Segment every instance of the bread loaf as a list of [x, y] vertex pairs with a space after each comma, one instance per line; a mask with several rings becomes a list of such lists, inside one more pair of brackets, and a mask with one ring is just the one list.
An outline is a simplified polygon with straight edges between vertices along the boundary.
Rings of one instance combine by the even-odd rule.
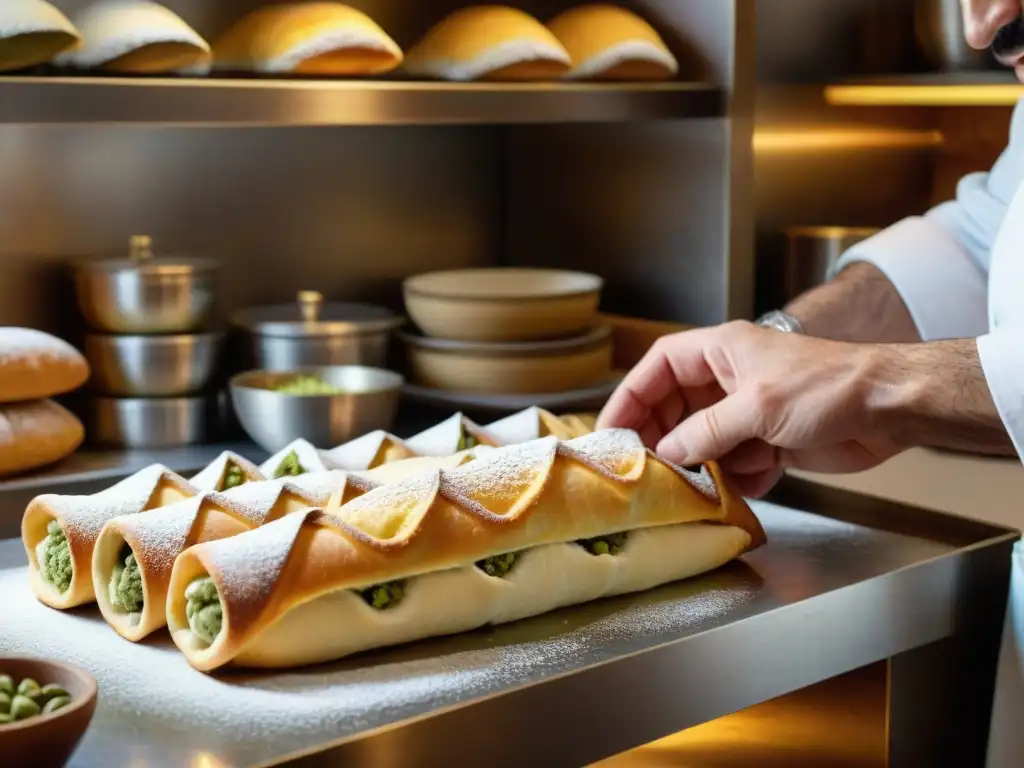
[[65, 341], [40, 331], [26, 328], [6, 327], [0, 329], [0, 403], [41, 399], [67, 393], [83, 385], [88, 379], [90, 372], [89, 367], [83, 355]]
[[66, 16], [54, 6], [42, 0], [1, 0], [0, 5], [0, 72], [14, 71], [49, 62], [57, 55], [77, 45], [81, 39], [78, 31]]
[[10, 475], [45, 466], [67, 457], [80, 446], [84, 438], [84, 430], [80, 421], [72, 414], [57, 403], [47, 400], [40, 400], [0, 406], [0, 476]]
[[520, 10], [500, 5], [482, 5], [469, 7], [450, 14], [431, 29], [407, 54], [404, 69], [413, 76], [456, 81], [492, 80], [497, 81], [539, 81], [559, 79], [571, 67], [571, 58], [557, 38], [537, 20]]
[[177, 557], [170, 580], [166, 617], [174, 640], [193, 666], [206, 672], [226, 665], [279, 668], [332, 660], [360, 651], [517, 619], [600, 597], [640, 590], [714, 569], [766, 541], [763, 529], [746, 503], [729, 489], [716, 465], [708, 465], [698, 475], [666, 463], [647, 451], [635, 432], [607, 429], [564, 443], [552, 437], [491, 451], [453, 470], [424, 472], [395, 485], [376, 488], [340, 506], [297, 513], [236, 537], [192, 546]]
[[99, 0], [72, 17], [83, 38], [82, 44], [58, 57], [56, 63], [71, 68], [126, 74], [204, 74], [210, 70], [211, 52], [208, 43], [179, 17], [167, 8], [149, 0]]
[[568, 52], [572, 60], [572, 67], [566, 75], [568, 79], [585, 80], [615, 80], [642, 81], [661, 80], [674, 77], [678, 70], [677, 61], [653, 27], [638, 15], [624, 8], [607, 4], [594, 4], [580, 6], [563, 12], [550, 21], [547, 26]]
[[213, 43], [215, 66], [219, 70], [249, 71], [258, 73], [333, 76], [338, 77], [376, 75], [390, 72], [402, 63], [403, 52], [380, 26], [362, 12], [337, 2], [300, 2], [266, 6], [245, 16]]

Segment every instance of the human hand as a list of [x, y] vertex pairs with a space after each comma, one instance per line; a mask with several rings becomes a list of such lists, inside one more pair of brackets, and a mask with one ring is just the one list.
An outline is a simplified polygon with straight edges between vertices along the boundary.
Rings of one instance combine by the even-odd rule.
[[598, 428], [621, 427], [637, 430], [646, 445], [668, 460], [687, 467], [716, 459], [743, 495], [757, 497], [774, 487], [786, 467], [821, 472], [853, 472], [871, 468], [902, 450], [879, 430], [879, 411], [872, 408], [872, 399], [887, 386], [878, 365], [877, 347], [829, 341], [762, 328], [744, 321], [660, 338], [617, 389], [598, 418]]

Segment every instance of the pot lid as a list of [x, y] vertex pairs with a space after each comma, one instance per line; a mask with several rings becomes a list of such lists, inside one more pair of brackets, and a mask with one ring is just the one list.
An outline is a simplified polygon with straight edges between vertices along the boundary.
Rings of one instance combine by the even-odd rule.
[[215, 262], [208, 259], [173, 256], [164, 256], [158, 257], [154, 255], [152, 238], [147, 235], [133, 235], [129, 241], [129, 254], [127, 258], [112, 258], [86, 261], [79, 264], [79, 268], [86, 271], [93, 270], [108, 272], [115, 271], [157, 272], [163, 274], [185, 274], [197, 271], [209, 271], [217, 266]]
[[402, 324], [403, 319], [384, 307], [367, 304], [348, 302], [324, 302], [322, 294], [316, 291], [298, 291], [296, 302], [288, 304], [252, 308], [239, 311], [231, 317], [234, 324], [260, 335], [282, 337], [335, 336], [381, 332], [389, 332]]

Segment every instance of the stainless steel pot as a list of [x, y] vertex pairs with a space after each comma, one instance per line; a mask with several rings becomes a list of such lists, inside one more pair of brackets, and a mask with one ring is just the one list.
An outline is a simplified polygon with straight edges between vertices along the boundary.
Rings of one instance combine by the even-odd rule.
[[300, 291], [294, 304], [249, 309], [236, 313], [232, 319], [233, 324], [248, 332], [251, 339], [251, 357], [255, 368], [276, 371], [290, 371], [298, 368], [345, 365], [361, 365], [385, 368], [392, 332], [402, 324], [403, 319], [384, 308], [365, 304], [339, 302], [325, 304], [320, 293], [313, 291]]
[[915, 26], [919, 45], [930, 66], [943, 71], [965, 71], [985, 69], [993, 62], [989, 50], [975, 50], [967, 44], [960, 0], [916, 0], [914, 8]]
[[[332, 448], [361, 435], [380, 429], [389, 430], [393, 424], [404, 379], [394, 372], [363, 366], [337, 366], [299, 369], [291, 373], [266, 371], [251, 371], [234, 376], [230, 383], [231, 398], [238, 420], [247, 434], [266, 451], [274, 453], [296, 439], [303, 438], [319, 448]], [[340, 394], [318, 395], [292, 395], [278, 392], [274, 389], [299, 375], [312, 376], [343, 390]]]
[[221, 338], [219, 334], [199, 334], [147, 336], [143, 335], [122, 336], [90, 334], [85, 338], [84, 352], [92, 370], [92, 387], [106, 395], [145, 397], [180, 396], [198, 392], [208, 385], [215, 372]]
[[833, 226], [823, 227], [796, 227], [786, 231], [787, 245], [783, 265], [782, 281], [785, 301], [789, 301], [828, 280], [832, 269], [840, 257], [852, 246], [877, 233], [879, 229]]
[[138, 235], [131, 238], [129, 258], [83, 262], [77, 266], [75, 277], [76, 291], [80, 308], [87, 322], [97, 330], [110, 333], [136, 334], [180, 333], [198, 330], [207, 324], [213, 309], [216, 264], [210, 260], [186, 258], [153, 257], [152, 242], [148, 236]]
[[90, 405], [88, 436], [91, 441], [100, 445], [124, 448], [162, 448], [181, 447], [209, 442], [217, 437], [219, 430], [218, 412], [215, 399], [204, 397], [182, 397], [178, 398], [95, 398]]

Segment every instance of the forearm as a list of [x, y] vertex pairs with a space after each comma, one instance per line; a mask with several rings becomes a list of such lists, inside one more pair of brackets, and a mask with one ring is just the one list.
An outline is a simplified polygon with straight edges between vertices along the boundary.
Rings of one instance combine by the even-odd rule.
[[868, 263], [856, 263], [845, 269], [831, 281], [802, 295], [787, 305], [785, 311], [799, 320], [807, 334], [812, 336], [843, 341], [886, 343], [921, 341], [911, 316], [895, 288], [878, 268]]
[[1015, 455], [1014, 447], [993, 399], [981, 364], [976, 339], [967, 339], [927, 343], [878, 345], [868, 348], [864, 380], [869, 423], [877, 434], [903, 448], [925, 446], [1003, 455]]

